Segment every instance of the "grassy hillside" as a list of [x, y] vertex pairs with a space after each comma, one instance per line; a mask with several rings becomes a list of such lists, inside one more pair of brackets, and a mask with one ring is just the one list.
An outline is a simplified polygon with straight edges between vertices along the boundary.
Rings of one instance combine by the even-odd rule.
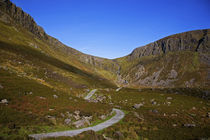
[[[68, 117], [66, 116], [60, 115], [68, 112], [73, 115], [75, 111], [79, 110], [81, 116], [92, 116], [91, 124], [98, 121], [100, 115], [106, 114], [110, 113], [112, 108], [110, 106], [98, 103], [90, 103], [78, 97], [86, 94], [93, 88], [113, 88], [116, 86], [99, 75], [87, 70], [88, 68], [84, 65], [80, 65], [78, 61], [71, 56], [60, 55], [61, 53], [48, 44], [36, 38], [32, 34], [21, 28], [18, 28], [1, 22], [0, 25], [0, 83], [1, 87], [0, 92], [0, 101], [5, 99], [9, 102], [7, 104], [1, 103], [0, 106], [0, 139], [14, 139], [19, 137], [21, 139], [31, 133], [35, 133], [71, 129], [75, 129], [75, 127], [71, 125], [72, 126], [65, 125], [64, 120]], [[46, 116], [51, 116], [50, 118]]]

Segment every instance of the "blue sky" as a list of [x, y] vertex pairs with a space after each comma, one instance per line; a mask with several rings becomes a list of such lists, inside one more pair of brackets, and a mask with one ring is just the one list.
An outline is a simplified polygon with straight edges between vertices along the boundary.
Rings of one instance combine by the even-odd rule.
[[65, 44], [85, 53], [106, 58], [114, 58], [124, 56], [132, 52], [133, 49], [147, 44], [172, 34], [193, 30], [210, 28], [210, 0], [10, 0], [32, 16], [39, 25], [43, 27], [48, 34], [58, 39]]

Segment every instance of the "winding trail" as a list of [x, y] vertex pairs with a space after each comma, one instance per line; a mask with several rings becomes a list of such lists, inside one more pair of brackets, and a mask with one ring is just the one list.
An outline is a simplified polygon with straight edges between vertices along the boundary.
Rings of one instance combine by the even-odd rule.
[[118, 109], [114, 109], [112, 110], [116, 112], [116, 115], [111, 118], [110, 119], [95, 126], [83, 128], [81, 129], [65, 131], [60, 132], [44, 133], [40, 134], [36, 134], [28, 135], [31, 137], [35, 139], [36, 140], [41, 140], [43, 138], [58, 137], [63, 136], [67, 136], [72, 137], [81, 133], [85, 131], [92, 130], [96, 132], [97, 131], [99, 131], [112, 125], [118, 122], [125, 116], [124, 112]]
[[98, 89], [93, 89], [93, 91], [92, 89], [84, 99], [87, 100], [91, 98], [97, 90]]

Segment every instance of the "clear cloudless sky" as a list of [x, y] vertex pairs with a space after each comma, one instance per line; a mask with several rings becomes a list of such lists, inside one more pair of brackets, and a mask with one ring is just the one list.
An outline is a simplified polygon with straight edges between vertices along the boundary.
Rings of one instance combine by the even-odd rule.
[[210, 0], [10, 0], [32, 16], [38, 24], [43, 27], [48, 34], [58, 39], [65, 44], [85, 53], [106, 58], [114, 58], [124, 56], [130, 53], [137, 47], [142, 46], [172, 34], [193, 30], [210, 28]]

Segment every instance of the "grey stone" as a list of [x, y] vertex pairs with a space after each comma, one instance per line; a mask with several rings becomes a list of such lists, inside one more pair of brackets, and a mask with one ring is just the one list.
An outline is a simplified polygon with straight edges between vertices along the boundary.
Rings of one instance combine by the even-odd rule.
[[60, 113], [61, 117], [65, 118], [64, 117], [66, 116], [62, 113]]
[[38, 98], [45, 100], [46, 98], [41, 96]]
[[0, 83], [0, 89], [3, 89], [4, 88]]
[[79, 120], [75, 122], [73, 122], [73, 125], [77, 128], [85, 126], [85, 121], [83, 120]]
[[151, 112], [156, 113], [158, 113], [158, 110], [154, 109], [152, 110], [151, 111]]
[[142, 114], [141, 116], [136, 112], [134, 112], [134, 116], [138, 118], [139, 120], [144, 121], [144, 118]]
[[8, 104], [8, 100], [6, 99], [2, 99], [0, 103], [4, 104]]
[[172, 69], [168, 77], [169, 78], [175, 79], [177, 77], [178, 73], [173, 69]]
[[184, 127], [195, 127], [197, 125], [195, 124], [183, 124]]
[[103, 120], [106, 119], [106, 115], [101, 115], [99, 118]]
[[67, 125], [69, 125], [71, 121], [72, 120], [68, 118], [64, 120], [64, 123]]
[[58, 96], [54, 94], [53, 96], [55, 99], [59, 97]]
[[150, 102], [153, 104], [151, 105], [156, 105], [158, 103], [155, 101]]
[[172, 97], [167, 97], [167, 100], [172, 100]]
[[136, 109], [138, 109], [142, 106], [144, 105], [141, 103], [139, 104], [134, 104], [133, 108], [134, 107]]

